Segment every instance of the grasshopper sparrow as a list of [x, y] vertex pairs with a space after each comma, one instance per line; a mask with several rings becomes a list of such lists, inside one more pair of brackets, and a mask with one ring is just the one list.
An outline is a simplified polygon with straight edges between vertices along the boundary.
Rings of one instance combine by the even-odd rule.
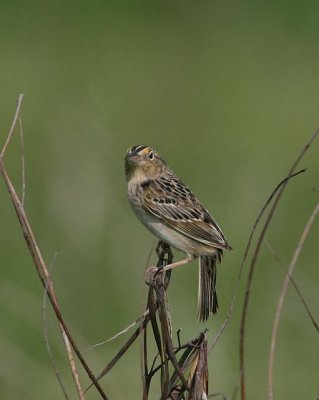
[[127, 152], [125, 160], [125, 169], [128, 186], [128, 199], [133, 210], [142, 223], [159, 239], [186, 254], [186, 258], [182, 260], [165, 267], [165, 270], [188, 263], [198, 257], [199, 263], [198, 317], [202, 321], [206, 321], [211, 314], [215, 314], [218, 308], [216, 289], [216, 264], [221, 261], [224, 249], [232, 250], [223, 233], [208, 211], [204, 208], [192, 192], [170, 169], [164, 160], [153, 148], [146, 146], [133, 146]]

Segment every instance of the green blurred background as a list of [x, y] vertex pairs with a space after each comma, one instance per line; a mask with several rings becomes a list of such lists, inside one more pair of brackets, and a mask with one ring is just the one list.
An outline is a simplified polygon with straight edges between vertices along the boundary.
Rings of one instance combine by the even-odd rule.
[[[219, 313], [206, 324], [211, 340], [226, 315], [235, 285], [244, 248], [257, 213], [274, 187], [285, 175], [297, 154], [319, 124], [319, 47], [318, 2], [278, 1], [174, 1], [151, 2], [129, 1], [13, 1], [1, 4], [0, 43], [1, 54], [0, 77], [1, 143], [5, 140], [14, 112], [18, 93], [25, 93], [22, 112], [25, 140], [27, 189], [26, 209], [46, 261], [50, 263], [55, 251], [59, 250], [53, 273], [55, 287], [67, 322], [82, 350], [116, 333], [142, 313], [147, 292], [143, 280], [143, 272], [154, 239], [136, 219], [127, 204], [123, 160], [127, 147], [145, 143], [156, 148], [180, 177], [189, 185], [216, 218], [235, 250], [226, 255], [218, 275]], [[2, 182], [0, 186], [1, 250], [0, 293], [0, 399], [63, 399], [44, 345], [41, 309], [43, 293], [6, 190]], [[318, 338], [295, 292], [290, 289], [286, 300], [278, 338], [275, 368], [275, 399], [315, 399], [318, 388], [319, 357]], [[257, 266], [248, 317], [246, 354], [248, 399], [265, 398], [267, 389], [267, 361], [274, 312], [284, 273], [265, 245]], [[266, 238], [284, 263], [288, 264], [305, 223], [318, 200], [318, 141], [300, 164], [308, 171], [289, 184]], [[222, 392], [230, 397], [239, 381], [238, 355], [239, 323], [246, 271], [233, 317], [222, 339], [210, 357], [210, 392]], [[183, 328], [182, 337], [186, 342], [204, 328], [196, 321], [197, 264], [174, 271], [169, 293], [174, 329]], [[140, 347], [137, 342], [102, 384], [111, 399], [141, 398]], [[318, 249], [318, 221], [313, 228], [297, 266], [295, 278], [310, 307], [317, 316], [319, 308]], [[76, 396], [55, 317], [48, 306], [50, 340], [59, 368], [72, 398]], [[99, 371], [126, 340], [126, 336], [85, 355], [94, 371]], [[19, 139], [16, 135], [5, 158], [6, 164], [17, 187], [21, 186]], [[97, 399], [98, 395], [93, 389], [86, 398]], [[81, 371], [84, 387], [89, 381]], [[156, 386], [151, 398], [158, 398]]]

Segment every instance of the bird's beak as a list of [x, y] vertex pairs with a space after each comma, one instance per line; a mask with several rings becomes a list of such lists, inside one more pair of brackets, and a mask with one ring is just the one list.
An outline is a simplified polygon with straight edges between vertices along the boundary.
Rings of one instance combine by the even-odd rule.
[[137, 163], [140, 158], [140, 156], [137, 151], [132, 151], [128, 153], [127, 154], [126, 158], [129, 163], [133, 164]]

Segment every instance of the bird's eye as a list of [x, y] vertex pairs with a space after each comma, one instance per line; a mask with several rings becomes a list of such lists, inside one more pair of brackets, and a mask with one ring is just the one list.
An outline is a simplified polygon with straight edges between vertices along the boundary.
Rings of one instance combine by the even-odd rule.
[[148, 156], [150, 160], [153, 160], [154, 158], [154, 154], [151, 150], [151, 152], [149, 152]]

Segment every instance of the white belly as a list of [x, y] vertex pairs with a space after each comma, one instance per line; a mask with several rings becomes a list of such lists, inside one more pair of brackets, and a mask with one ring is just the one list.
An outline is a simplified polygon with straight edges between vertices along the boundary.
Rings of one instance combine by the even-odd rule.
[[198, 253], [192, 245], [192, 240], [181, 234], [171, 228], [167, 226], [156, 217], [150, 214], [145, 212], [144, 210], [131, 205], [134, 212], [138, 218], [156, 237], [175, 248], [182, 251], [187, 254], [192, 254], [196, 255]]

